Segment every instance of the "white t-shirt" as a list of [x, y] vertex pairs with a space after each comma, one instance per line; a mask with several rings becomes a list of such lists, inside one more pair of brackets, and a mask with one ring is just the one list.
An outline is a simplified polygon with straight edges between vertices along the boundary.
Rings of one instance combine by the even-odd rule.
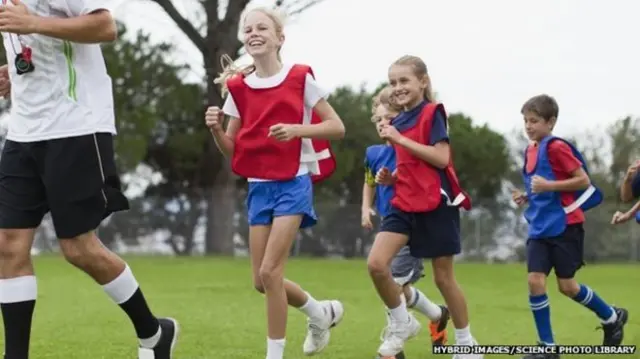
[[[329, 92], [321, 88], [311, 75], [307, 73], [305, 82], [304, 95], [304, 99], [303, 124], [309, 124], [312, 118], [313, 108], [319, 100], [328, 98]], [[291, 64], [285, 64], [279, 72], [273, 76], [266, 78], [260, 78], [254, 72], [245, 77], [244, 82], [251, 88], [257, 89], [272, 88], [281, 84], [286, 78], [293, 65]], [[297, 176], [305, 175], [306, 173], [319, 174], [319, 165], [311, 139], [307, 138], [302, 138], [301, 161], [300, 167]], [[226, 115], [237, 118], [241, 118], [231, 94], [229, 93], [223, 106], [223, 111]], [[254, 178], [249, 178], [248, 181], [267, 181], [269, 180]]]
[[[17, 52], [21, 53], [21, 44], [16, 34], [2, 33], [7, 59], [11, 84], [11, 107], [8, 125], [7, 139], [18, 142], [29, 142], [85, 135], [98, 132], [116, 133], [115, 127], [112, 82], [106, 70], [105, 62], [99, 44], [80, 44], [36, 34], [21, 35], [20, 39], [32, 49], [32, 60], [36, 70], [18, 76], [14, 63]], [[21, 0], [31, 12], [43, 17], [67, 18], [85, 15], [97, 10], [112, 10], [119, 1], [105, 0]]]

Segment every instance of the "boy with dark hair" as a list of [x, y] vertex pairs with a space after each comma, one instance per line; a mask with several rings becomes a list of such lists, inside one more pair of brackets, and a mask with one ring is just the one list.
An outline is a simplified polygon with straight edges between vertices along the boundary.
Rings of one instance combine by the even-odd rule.
[[[526, 132], [532, 143], [526, 148], [523, 172], [526, 192], [514, 190], [511, 197], [519, 205], [529, 204], [524, 214], [529, 226], [527, 245], [527, 258], [529, 293], [529, 300], [541, 345], [555, 345], [551, 327], [549, 302], [546, 292], [546, 279], [552, 268], [555, 269], [559, 289], [563, 294], [593, 311], [601, 320], [604, 333], [603, 345], [620, 345], [623, 339], [623, 331], [628, 318], [627, 310], [609, 305], [590, 288], [577, 282], [574, 277], [583, 264], [584, 212], [600, 204], [603, 198], [600, 190], [591, 184], [585, 161], [580, 153], [570, 142], [552, 135], [559, 111], [558, 104], [552, 96], [540, 95], [528, 100], [522, 107]], [[553, 359], [560, 357], [556, 354], [532, 354], [523, 357], [527, 359]]]

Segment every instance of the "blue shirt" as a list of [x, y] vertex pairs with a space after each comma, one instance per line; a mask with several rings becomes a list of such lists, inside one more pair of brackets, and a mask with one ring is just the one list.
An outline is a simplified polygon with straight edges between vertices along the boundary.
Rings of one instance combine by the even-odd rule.
[[[418, 122], [421, 112], [428, 103], [427, 101], [424, 101], [416, 107], [408, 111], [403, 112], [393, 119], [392, 124], [398, 131], [403, 132], [415, 126]], [[449, 143], [449, 138], [447, 132], [447, 127], [445, 115], [441, 110], [437, 110], [434, 114], [430, 136], [428, 145], [434, 146], [436, 144], [444, 141]], [[447, 177], [443, 170], [438, 169], [441, 181], [441, 187], [443, 188], [450, 198], [452, 198], [452, 193], [451, 186]]]
[[381, 217], [387, 216], [389, 212], [394, 192], [393, 186], [388, 186], [377, 184], [375, 181], [375, 176], [378, 171], [384, 167], [388, 168], [392, 173], [396, 168], [396, 161], [394, 148], [390, 145], [383, 144], [381, 145], [374, 145], [367, 148], [365, 155], [365, 181], [368, 185], [376, 187], [375, 192], [375, 209]]
[[636, 198], [640, 197], [640, 173], [637, 173], [634, 177], [631, 184], [632, 194], [634, 198]]

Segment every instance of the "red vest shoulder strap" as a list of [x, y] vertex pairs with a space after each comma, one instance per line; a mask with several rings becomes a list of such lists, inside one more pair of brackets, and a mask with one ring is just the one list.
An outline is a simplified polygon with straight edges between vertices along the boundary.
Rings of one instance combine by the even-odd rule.
[[311, 67], [307, 65], [301, 64], [294, 64], [291, 70], [292, 73], [304, 75], [306, 78], [306, 74], [308, 73], [315, 77], [315, 76]]
[[242, 89], [246, 86], [244, 82], [244, 74], [239, 74], [234, 76], [227, 80], [226, 85], [228, 90], [231, 94], [235, 101], [242, 101], [238, 98], [242, 93]]
[[288, 80], [293, 80], [303, 88], [304, 88], [306, 81], [306, 75], [310, 73], [313, 77], [313, 73], [310, 67], [306, 65], [296, 64], [291, 69], [288, 76]]

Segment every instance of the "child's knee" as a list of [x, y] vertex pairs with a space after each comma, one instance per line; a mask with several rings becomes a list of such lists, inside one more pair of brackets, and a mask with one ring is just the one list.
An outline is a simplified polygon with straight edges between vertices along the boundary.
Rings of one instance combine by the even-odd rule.
[[456, 282], [452, 263], [453, 259], [443, 258], [437, 258], [432, 261], [433, 273], [434, 282], [439, 289], [445, 288], [449, 286], [456, 285]]
[[284, 274], [282, 268], [278, 265], [274, 263], [263, 262], [259, 270], [258, 276], [261, 283], [261, 287], [256, 286], [256, 290], [260, 291], [260, 289], [265, 290], [265, 288], [269, 288], [284, 280]]
[[253, 281], [254, 288], [260, 293], [264, 294], [265, 292], [264, 285], [263, 285], [261, 277], [258, 275], [259, 276], [254, 276]]
[[572, 298], [576, 296], [580, 292], [580, 287], [578, 283], [573, 278], [569, 279], [562, 278], [558, 278], [557, 282], [558, 286], [558, 290], [567, 297]]
[[535, 295], [540, 295], [545, 293], [546, 289], [546, 274], [542, 273], [528, 273], [528, 285], [530, 294]]
[[390, 264], [383, 258], [378, 257], [374, 256], [370, 256], [367, 261], [367, 265], [370, 275], [375, 277], [380, 276], [386, 275], [388, 272], [390, 275]]

